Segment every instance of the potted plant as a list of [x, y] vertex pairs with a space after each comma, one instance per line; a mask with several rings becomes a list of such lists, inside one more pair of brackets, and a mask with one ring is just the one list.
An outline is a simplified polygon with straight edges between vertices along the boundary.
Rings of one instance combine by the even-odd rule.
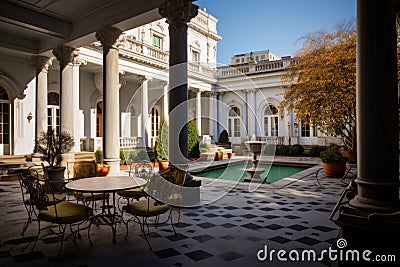
[[41, 160], [46, 161], [50, 165], [45, 167], [45, 171], [47, 174], [49, 180], [53, 186], [53, 190], [57, 191], [61, 191], [63, 185], [65, 168], [60, 166], [63, 158], [62, 154], [68, 153], [74, 145], [74, 141], [72, 136], [67, 132], [61, 132], [61, 134], [57, 134], [52, 128], [50, 130], [42, 132], [40, 136], [36, 141], [35, 151], [41, 154]]
[[104, 176], [108, 175], [110, 171], [110, 167], [109, 165], [103, 164], [103, 155], [102, 150], [98, 149], [94, 152], [94, 153], [96, 164], [97, 162], [97, 175], [100, 176]]
[[158, 133], [158, 135], [155, 142], [155, 148], [154, 152], [155, 154], [155, 158], [158, 162], [159, 167], [159, 171], [161, 171], [167, 169], [169, 165], [169, 161], [168, 161], [166, 152], [168, 148], [168, 126], [165, 120], [162, 120], [160, 126]]
[[344, 175], [346, 168], [346, 162], [347, 158], [343, 156], [338, 146], [331, 146], [326, 149], [326, 150], [321, 152], [320, 154], [320, 158], [322, 159], [324, 166], [324, 170], [327, 177], [341, 177]]
[[222, 148], [220, 148], [218, 147], [216, 152], [215, 153], [214, 161], [219, 161], [223, 159], [223, 153]]

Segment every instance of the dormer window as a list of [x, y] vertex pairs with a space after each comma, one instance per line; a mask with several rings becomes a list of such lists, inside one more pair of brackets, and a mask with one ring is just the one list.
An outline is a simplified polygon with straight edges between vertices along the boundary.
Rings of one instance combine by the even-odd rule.
[[155, 35], [153, 35], [153, 42], [152, 42], [154, 47], [155, 47], [162, 50], [163, 48], [163, 38], [159, 36]]

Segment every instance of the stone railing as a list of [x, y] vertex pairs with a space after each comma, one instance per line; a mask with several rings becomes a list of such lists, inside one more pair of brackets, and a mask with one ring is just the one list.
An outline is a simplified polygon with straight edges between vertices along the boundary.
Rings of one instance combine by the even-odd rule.
[[193, 73], [195, 74], [199, 74], [204, 75], [210, 78], [215, 78], [215, 69], [202, 65], [198, 63], [192, 62], [188, 62], [188, 71]]
[[[102, 137], [95, 137], [93, 138], [81, 138], [81, 151], [95, 151], [98, 149], [102, 149]], [[142, 146], [142, 138], [140, 137], [120, 137], [119, 139], [120, 149], [131, 149]], [[89, 146], [86, 145], [87, 140], [89, 140]]]
[[144, 58], [137, 58], [140, 59], [144, 60], [147, 58], [155, 59], [156, 60], [161, 61], [164, 63], [168, 63], [169, 57], [169, 53], [166, 51], [164, 51], [144, 42], [139, 42], [133, 39], [128, 38], [121, 40], [119, 45], [120, 53], [123, 57], [124, 55], [129, 57], [131, 52], [137, 56], [141, 56]]
[[120, 149], [130, 149], [143, 146], [142, 145], [142, 137], [120, 137], [119, 140], [120, 145]]
[[283, 70], [291, 64], [292, 59], [282, 59], [284, 60], [270, 61], [262, 62], [255, 64], [255, 63], [232, 66], [222, 67], [218, 68], [217, 74], [217, 78], [224, 78], [238, 76], [242, 75], [255, 74], [259, 73], [272, 71]]

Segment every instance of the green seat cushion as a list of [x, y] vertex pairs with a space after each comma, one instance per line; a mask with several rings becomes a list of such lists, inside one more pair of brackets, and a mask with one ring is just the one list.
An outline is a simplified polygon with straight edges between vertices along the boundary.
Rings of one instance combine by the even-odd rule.
[[[55, 201], [56, 204], [57, 203], [64, 201], [65, 201], [66, 197], [65, 195], [59, 194], [47, 194], [48, 199], [47, 204], [47, 206], [53, 205]], [[35, 203], [29, 198], [25, 200], [25, 203], [29, 205], [34, 205]]]
[[109, 197], [109, 193], [89, 193], [73, 192], [74, 197], [78, 200], [91, 201], [95, 201], [99, 200], [108, 199]]
[[151, 198], [148, 200], [149, 199], [131, 202], [127, 207], [125, 211], [133, 215], [145, 217], [149, 217], [156, 216], [162, 214], [166, 212], [171, 208], [168, 204], [162, 204], [158, 202]]
[[[76, 223], [81, 221], [88, 220], [92, 216], [93, 212], [92, 208], [87, 207], [83, 205], [72, 202], [65, 201], [52, 206], [49, 206], [47, 210], [41, 210], [38, 216], [40, 220], [54, 223], [63, 224], [67, 224]], [[57, 215], [55, 214], [57, 210]]]

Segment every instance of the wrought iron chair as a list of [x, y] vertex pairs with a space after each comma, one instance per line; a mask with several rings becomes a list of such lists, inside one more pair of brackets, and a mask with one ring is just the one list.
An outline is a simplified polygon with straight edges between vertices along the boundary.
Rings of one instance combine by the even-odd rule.
[[[59, 259], [62, 249], [64, 240], [73, 235], [74, 239], [77, 237], [80, 238], [80, 234], [79, 232], [81, 224], [86, 222], [90, 223], [87, 227], [88, 231], [88, 238], [91, 245], [93, 245], [89, 235], [91, 223], [92, 223], [91, 218], [93, 214], [93, 210], [85, 205], [67, 201], [57, 202], [50, 183], [47, 180], [43, 181], [36, 176], [28, 173], [22, 180], [23, 186], [28, 189], [29, 196], [36, 208], [34, 210], [38, 223], [38, 236], [32, 248], [32, 252], [35, 247], [38, 240], [51, 234], [56, 234], [61, 240], [61, 242], [57, 258]], [[45, 234], [41, 236], [41, 224], [42, 220], [58, 226], [58, 232], [54, 233], [54, 232]], [[65, 238], [65, 233], [67, 225], [69, 225], [71, 230], [71, 234]], [[73, 231], [73, 229], [76, 225], [77, 229]]]
[[[23, 236], [28, 227], [33, 221], [37, 221], [36, 213], [34, 209], [35, 209], [35, 203], [29, 196], [29, 189], [26, 182], [24, 182], [26, 178], [30, 175], [35, 175], [33, 176], [39, 177], [38, 171], [30, 168], [25, 169], [20, 169], [16, 170], [21, 190], [23, 203], [27, 212], [28, 218], [24, 225], [21, 234]], [[61, 194], [47, 194], [48, 201], [47, 205], [52, 205], [53, 201], [54, 202], [58, 203], [66, 200], [66, 196]]]
[[[146, 235], [145, 226], [147, 227], [147, 233], [149, 230], [149, 218], [154, 218], [154, 226], [170, 221], [173, 230], [176, 236], [176, 231], [172, 219], [172, 206], [163, 202], [169, 201], [169, 200], [176, 197], [177, 193], [182, 197], [182, 192], [176, 192], [176, 186], [182, 186], [184, 183], [187, 175], [187, 171], [177, 169], [171, 170], [170, 167], [168, 178], [174, 177], [172, 182], [165, 179], [161, 176], [157, 175], [148, 180], [146, 191], [148, 193], [145, 199], [136, 201], [129, 202], [123, 209], [123, 211], [133, 216], [133, 217], [126, 221], [126, 232], [125, 239], [128, 235], [128, 225], [130, 221], [138, 222], [141, 230], [151, 251], [152, 247]], [[160, 215], [169, 213], [167, 218], [164, 222], [160, 222]]]
[[[97, 165], [95, 161], [75, 161], [73, 167], [73, 178], [70, 180], [84, 179], [82, 178], [97, 177]], [[94, 202], [101, 200], [103, 201], [103, 209], [105, 205], [106, 200], [109, 207], [109, 193], [89, 193], [75, 192], [74, 190], [73, 194], [77, 201], [82, 201], [82, 203], [88, 206], [91, 202], [93, 204], [92, 207], [94, 207]]]
[[[150, 178], [153, 174], [153, 167], [150, 161], [141, 161], [139, 162], [134, 162], [130, 165], [129, 174], [130, 176], [135, 177], [146, 178]], [[134, 188], [136, 189], [122, 190], [117, 192], [117, 193], [119, 197], [118, 202], [119, 209], [122, 213], [122, 210], [120, 202], [123, 198], [124, 199], [129, 203], [133, 199], [139, 200], [140, 198], [148, 196], [147, 195], [147, 193], [141, 188]]]

